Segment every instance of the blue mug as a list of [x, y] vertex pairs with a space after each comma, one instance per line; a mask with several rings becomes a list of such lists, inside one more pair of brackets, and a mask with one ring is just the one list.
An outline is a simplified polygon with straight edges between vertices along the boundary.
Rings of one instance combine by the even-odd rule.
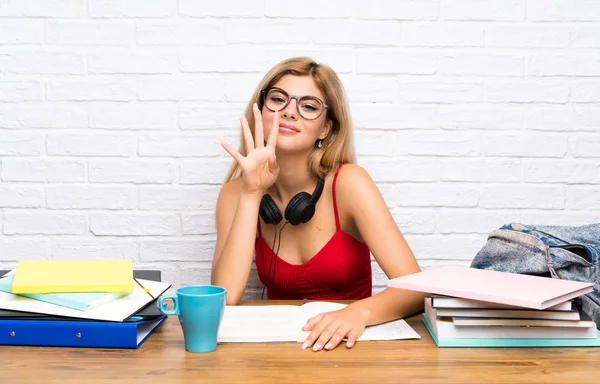
[[[160, 297], [157, 304], [159, 309], [163, 314], [170, 315], [178, 315], [183, 331], [186, 350], [190, 352], [210, 352], [215, 350], [217, 346], [218, 331], [221, 323], [226, 303], [226, 289], [222, 287], [210, 285], [201, 285], [199, 286], [188, 286], [177, 289], [176, 295], [165, 295]], [[169, 299], [173, 301], [173, 307], [169, 311], [166, 304], [163, 305], [163, 301]]]

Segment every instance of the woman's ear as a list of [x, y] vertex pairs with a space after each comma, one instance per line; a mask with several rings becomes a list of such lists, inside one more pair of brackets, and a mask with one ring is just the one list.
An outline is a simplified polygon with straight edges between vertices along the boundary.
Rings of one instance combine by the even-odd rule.
[[329, 134], [331, 130], [333, 122], [332, 121], [332, 120], [327, 119], [322, 129], [322, 131], [319, 137], [319, 139], [325, 139]]

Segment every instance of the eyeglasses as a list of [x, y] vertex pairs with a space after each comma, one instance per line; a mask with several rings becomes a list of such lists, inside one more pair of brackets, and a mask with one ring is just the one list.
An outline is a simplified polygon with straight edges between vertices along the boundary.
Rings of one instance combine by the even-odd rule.
[[308, 120], [314, 120], [321, 116], [321, 114], [329, 107], [323, 101], [316, 97], [312, 96], [291, 96], [286, 92], [279, 88], [270, 88], [262, 91], [263, 95], [263, 102], [265, 107], [271, 111], [275, 112], [280, 111], [286, 108], [292, 99], [296, 99], [296, 104], [298, 112], [302, 117]]

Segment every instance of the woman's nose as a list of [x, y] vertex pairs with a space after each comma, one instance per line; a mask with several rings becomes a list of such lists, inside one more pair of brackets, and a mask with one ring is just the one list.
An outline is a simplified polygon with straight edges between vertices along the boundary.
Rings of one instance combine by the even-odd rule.
[[281, 111], [281, 113], [284, 117], [292, 119], [297, 119], [298, 117], [297, 100], [295, 99], [291, 99], [287, 106]]

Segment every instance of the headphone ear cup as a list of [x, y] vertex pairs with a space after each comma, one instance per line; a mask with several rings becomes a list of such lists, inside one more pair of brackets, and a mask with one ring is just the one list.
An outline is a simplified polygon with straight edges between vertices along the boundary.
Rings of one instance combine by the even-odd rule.
[[261, 203], [259, 207], [259, 214], [265, 223], [270, 224], [278, 224], [282, 219], [281, 213], [279, 209], [271, 197], [267, 194], [264, 194], [261, 200]]
[[285, 218], [290, 224], [295, 225], [308, 222], [314, 214], [315, 210], [315, 205], [311, 201], [312, 197], [309, 193], [305, 192], [300, 192], [291, 199], [285, 211]]

